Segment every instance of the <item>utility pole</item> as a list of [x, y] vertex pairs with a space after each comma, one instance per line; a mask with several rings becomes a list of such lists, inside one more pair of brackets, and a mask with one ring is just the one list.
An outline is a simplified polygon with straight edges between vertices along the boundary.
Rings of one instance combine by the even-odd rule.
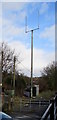
[[27, 16], [26, 18], [25, 29], [25, 33], [31, 32], [31, 99], [33, 96], [33, 31], [34, 31], [39, 29], [39, 25], [37, 28], [29, 30], [27, 30]]
[[15, 67], [16, 57], [14, 55], [14, 61], [13, 72], [14, 76], [13, 77], [13, 83], [14, 95], [15, 93]]

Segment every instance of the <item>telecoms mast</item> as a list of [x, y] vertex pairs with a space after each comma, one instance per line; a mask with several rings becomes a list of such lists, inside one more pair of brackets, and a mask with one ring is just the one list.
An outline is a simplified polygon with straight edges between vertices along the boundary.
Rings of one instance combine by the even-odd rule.
[[[25, 33], [31, 32], [31, 99], [33, 96], [32, 92], [33, 84], [33, 31], [38, 30], [39, 29], [39, 25], [38, 23], [38, 27], [30, 30], [27, 29], [27, 17], [26, 15], [25, 24]], [[39, 13], [38, 11], [38, 15], [39, 17]]]

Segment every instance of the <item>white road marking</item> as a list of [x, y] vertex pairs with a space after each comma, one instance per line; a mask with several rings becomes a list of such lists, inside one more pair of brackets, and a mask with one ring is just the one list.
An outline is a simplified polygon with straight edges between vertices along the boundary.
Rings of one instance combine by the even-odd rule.
[[17, 119], [22, 118], [31, 118], [31, 117], [23, 115], [24, 116], [20, 116], [16, 117]]

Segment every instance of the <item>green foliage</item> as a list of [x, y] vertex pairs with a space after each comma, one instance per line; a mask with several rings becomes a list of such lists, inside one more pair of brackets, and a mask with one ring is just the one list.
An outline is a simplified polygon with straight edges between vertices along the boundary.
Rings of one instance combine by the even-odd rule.
[[7, 88], [9, 88], [9, 85], [11, 89], [12, 88], [12, 84], [13, 78], [12, 73], [3, 72], [2, 83], [5, 88], [5, 85], [8, 86]]
[[20, 95], [23, 95], [23, 92], [26, 86], [26, 84], [25, 77], [22, 75], [17, 75], [16, 78], [16, 93]]
[[16, 87], [18, 87], [20, 89], [25, 87], [26, 85], [25, 81], [23, 77], [19, 76], [17, 80], [16, 81]]
[[41, 100], [41, 98], [45, 99], [49, 99], [53, 97], [54, 97], [55, 91], [47, 90], [48, 91], [44, 91], [39, 94], [38, 98], [40, 98]]

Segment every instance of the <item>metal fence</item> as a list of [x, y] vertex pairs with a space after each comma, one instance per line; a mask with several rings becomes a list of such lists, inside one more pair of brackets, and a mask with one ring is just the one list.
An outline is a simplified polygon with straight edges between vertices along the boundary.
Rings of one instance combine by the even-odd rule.
[[57, 120], [57, 93], [56, 93], [54, 98], [51, 100], [50, 99], [50, 103], [48, 107], [44, 113], [41, 119], [42, 120], [49, 120], [47, 119], [52, 120]]
[[28, 113], [33, 114], [38, 116], [40, 120], [57, 120], [57, 93], [56, 93], [54, 98], [50, 100], [45, 100], [41, 99], [41, 100], [36, 99], [38, 100], [34, 99], [20, 99], [22, 98], [18, 99], [18, 102], [16, 98], [16, 101], [13, 97], [13, 101], [11, 104], [10, 100], [10, 96], [8, 100], [8, 96], [6, 96], [5, 101], [6, 101], [5, 105], [6, 105], [7, 110], [9, 110], [16, 113], [18, 112], [25, 113], [25, 114]]

